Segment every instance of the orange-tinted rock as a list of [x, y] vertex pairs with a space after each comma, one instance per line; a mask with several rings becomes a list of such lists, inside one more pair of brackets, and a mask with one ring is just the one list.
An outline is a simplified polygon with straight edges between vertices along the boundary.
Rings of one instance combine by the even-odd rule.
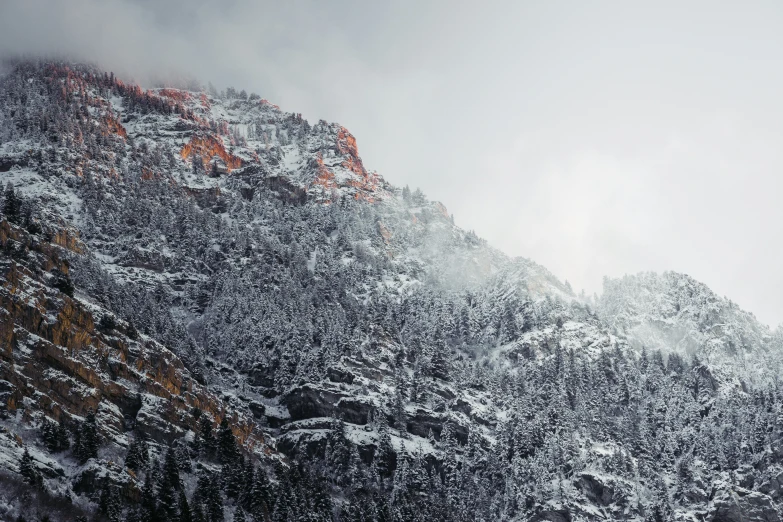
[[123, 138], [123, 139], [127, 139], [127, 133], [125, 129], [119, 121], [112, 113], [107, 113], [104, 117], [102, 122], [104, 130], [103, 133], [104, 135], [108, 134], [112, 134], [117, 135]]
[[[101, 429], [108, 438], [124, 430], [123, 416], [133, 416], [139, 413], [138, 394], [156, 399], [155, 408], [144, 414], [155, 421], [145, 427], [163, 439], [180, 436], [189, 429], [196, 429], [196, 418], [190, 413], [195, 407], [210, 414], [217, 424], [227, 414], [232, 420], [232, 428], [238, 439], [249, 448], [264, 443], [263, 435], [250, 417], [229, 410], [228, 405], [194, 379], [176, 355], [151, 339], [132, 340], [125, 335], [127, 328], [120, 323], [109, 335], [97, 329], [92, 310], [81, 302], [43, 284], [39, 278], [46, 267], [67, 268], [59, 258], [63, 248], [58, 244], [39, 241], [25, 231], [0, 220], [0, 248], [12, 239], [25, 245], [32, 253], [21, 263], [0, 256], [0, 379], [9, 382], [12, 390], [4, 402], [7, 409], [14, 410], [24, 401], [27, 413], [40, 412], [55, 419], [85, 416], [90, 410], [101, 411]], [[70, 232], [61, 231], [52, 236], [76, 252]], [[166, 426], [166, 430], [157, 430], [156, 424]]]
[[378, 224], [379, 232], [381, 236], [386, 244], [389, 244], [392, 234], [391, 232], [383, 223], [379, 222]]
[[222, 140], [210, 134], [205, 135], [194, 135], [189, 142], [182, 149], [180, 153], [184, 160], [190, 159], [194, 161], [200, 160], [205, 167], [213, 157], [217, 156], [223, 160], [229, 172], [242, 166], [242, 159], [231, 154], [226, 150]]
[[450, 217], [447, 209], [443, 204], [439, 202], [435, 202], [434, 204], [435, 208], [439, 211], [440, 214], [447, 218], [449, 218]]
[[189, 102], [191, 98], [190, 93], [177, 89], [168, 88], [164, 88], [157, 91], [160, 96], [166, 97], [181, 103]]
[[261, 99], [259, 103], [262, 105], [266, 105], [274, 108], [275, 109], [280, 110], [280, 107], [277, 105], [270, 102], [266, 99]]

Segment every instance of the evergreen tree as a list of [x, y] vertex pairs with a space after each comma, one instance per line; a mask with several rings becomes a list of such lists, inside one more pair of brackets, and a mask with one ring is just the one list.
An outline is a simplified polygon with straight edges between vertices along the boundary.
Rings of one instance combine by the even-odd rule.
[[224, 520], [223, 509], [223, 502], [221, 494], [221, 489], [215, 477], [210, 472], [203, 470], [199, 476], [196, 489], [193, 504], [203, 506], [204, 516], [211, 522], [221, 522]]
[[96, 458], [100, 441], [94, 412], [90, 411], [87, 415], [84, 422], [80, 423], [76, 429], [75, 435], [74, 454], [82, 465], [92, 458]]
[[143, 486], [140, 505], [141, 519], [142, 522], [163, 522], [164, 519], [159, 512], [158, 508], [157, 499], [153, 478], [151, 473], [148, 473], [145, 478], [145, 481]]
[[18, 225], [21, 221], [22, 202], [20, 198], [17, 194], [10, 180], [6, 185], [3, 200], [3, 215], [11, 222]]
[[160, 477], [160, 483], [157, 496], [160, 512], [169, 520], [178, 520], [179, 516], [179, 507], [180, 499], [177, 493], [181, 487], [179, 470], [173, 450], [169, 447], [166, 451]]
[[35, 465], [35, 462], [30, 455], [28, 447], [26, 445], [19, 465], [19, 472], [23, 478], [27, 483], [36, 487], [42, 487], [43, 483], [43, 480], [40, 472]]
[[374, 458], [379, 473], [382, 477], [387, 478], [393, 476], [396, 466], [397, 456], [394, 450], [385, 417], [381, 415], [381, 421], [379, 429], [379, 440], [377, 449]]
[[42, 437], [46, 445], [49, 452], [55, 453], [67, 450], [70, 446], [70, 442], [67, 429], [66, 429], [62, 420], [58, 423], [45, 420], [42, 426]]
[[249, 499], [249, 511], [256, 520], [267, 520], [269, 516], [272, 503], [271, 489], [267, 475], [263, 468], [258, 468], [254, 474], [254, 480]]
[[194, 498], [192, 509], [192, 516], [193, 522], [208, 522], [207, 518], [204, 512], [203, 506], [200, 502], [196, 502]]
[[179, 518], [179, 522], [195, 522], [194, 516], [192, 512], [185, 493], [184, 489], [179, 490], [178, 512]]
[[74, 285], [69, 275], [57, 269], [52, 271], [51, 286], [57, 289], [72, 298], [75, 290]]
[[346, 485], [350, 483], [352, 473], [351, 466], [353, 449], [351, 443], [347, 438], [345, 432], [345, 422], [341, 419], [333, 419], [332, 423], [334, 427], [328, 437], [326, 462], [333, 481], [339, 485]]
[[146, 439], [143, 433], [139, 432], [138, 433], [129, 446], [125, 461], [125, 466], [137, 473], [142, 470], [146, 469], [149, 461], [149, 453]]
[[211, 421], [207, 416], [202, 415], [199, 420], [199, 427], [197, 448], [198, 446], [202, 454], [208, 458], [214, 457], [217, 449], [217, 442], [214, 435]]
[[108, 484], [104, 484], [101, 493], [99, 501], [99, 512], [106, 516], [109, 522], [121, 522], [122, 518], [122, 503], [118, 492]]
[[236, 439], [231, 429], [227, 419], [224, 417], [219, 425], [217, 437], [217, 452], [219, 461], [223, 464], [234, 464], [239, 457], [239, 451], [237, 446]]

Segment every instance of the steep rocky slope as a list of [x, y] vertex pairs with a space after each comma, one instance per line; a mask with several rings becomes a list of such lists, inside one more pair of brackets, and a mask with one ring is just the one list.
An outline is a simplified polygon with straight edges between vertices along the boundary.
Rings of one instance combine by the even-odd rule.
[[696, 356], [725, 373], [727, 378], [734, 376], [746, 381], [761, 379], [775, 379], [780, 373], [780, 337], [760, 323], [753, 315], [741, 309], [732, 301], [718, 296], [705, 285], [684, 274], [667, 272], [662, 274], [644, 273], [619, 279], [606, 279], [604, 290], [597, 308], [607, 324], [621, 332], [637, 347]]
[[[778, 520], [783, 472], [779, 358], [783, 337], [686, 276], [667, 274], [609, 280], [599, 303], [584, 302], [547, 270], [527, 259], [510, 259], [455, 223], [444, 206], [413, 190], [395, 188], [363, 165], [354, 137], [340, 125], [309, 122], [245, 92], [206, 93], [164, 88], [146, 91], [93, 68], [72, 64], [19, 62], [0, 82], [0, 178], [11, 183], [3, 198], [0, 336], [3, 340], [0, 392], [7, 407], [0, 457], [9, 485], [23, 478], [24, 446], [47, 478], [36, 494], [66, 519], [81, 510], [112, 520], [184, 517], [182, 504], [164, 500], [174, 486], [209, 521], [242, 513], [259, 520], [615, 520]], [[62, 420], [75, 447], [93, 414], [103, 442], [96, 456], [51, 449], [44, 427]], [[243, 456], [210, 447], [210, 431], [220, 424], [225, 445], [239, 444]], [[151, 448], [144, 465], [134, 464], [142, 440]], [[171, 453], [178, 458], [168, 468], [151, 463]], [[163, 479], [178, 467], [181, 489]], [[9, 500], [9, 516], [24, 506]], [[268, 472], [271, 484], [255, 486]]]
[[153, 440], [169, 444], [198, 429], [196, 411], [216, 424], [229, 417], [235, 437], [250, 451], [262, 454], [269, 451], [263, 435], [246, 408], [238, 411], [194, 378], [176, 355], [154, 340], [137, 332], [133, 326], [116, 318], [113, 313], [74, 289], [69, 276], [69, 257], [88, 253], [74, 230], [50, 227], [35, 235], [2, 219], [0, 223], [0, 245], [4, 254], [0, 260], [3, 285], [0, 289], [0, 333], [3, 349], [0, 353], [0, 385], [2, 389], [2, 435], [7, 439], [3, 447], [3, 461], [13, 470], [23, 453], [23, 444], [29, 443], [31, 428], [50, 424], [77, 425], [93, 414], [100, 434], [107, 444], [97, 458], [77, 466], [37, 455], [33, 464], [47, 476], [47, 487], [57, 491], [67, 491], [71, 488], [84, 493], [96, 474], [112, 474], [130, 496], [141, 493], [142, 484], [112, 463], [115, 453], [127, 449], [129, 433], [142, 432]]

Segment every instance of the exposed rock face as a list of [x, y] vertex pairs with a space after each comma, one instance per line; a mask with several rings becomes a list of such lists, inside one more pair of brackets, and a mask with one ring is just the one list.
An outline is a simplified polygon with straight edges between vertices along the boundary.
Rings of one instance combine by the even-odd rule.
[[603, 506], [607, 506], [617, 501], [619, 492], [615, 488], [614, 484], [607, 483], [599, 477], [590, 473], [581, 473], [576, 483], [577, 487], [582, 490], [589, 499], [599, 505]]
[[128, 250], [127, 254], [118, 260], [122, 265], [129, 267], [141, 268], [151, 270], [157, 272], [163, 272], [168, 264], [167, 258], [157, 251], [151, 251], [140, 248], [133, 248]]
[[293, 389], [285, 398], [284, 403], [290, 412], [292, 420], [299, 420], [317, 417], [328, 417], [333, 416], [354, 424], [362, 425], [367, 424], [369, 417], [375, 406], [371, 401], [350, 395], [347, 391], [342, 391], [338, 388], [316, 387], [307, 385]]
[[759, 487], [759, 491], [767, 495], [776, 500], [780, 499], [783, 494], [783, 470], [777, 469], [771, 478], [763, 483]]
[[[407, 429], [410, 433], [423, 437], [428, 437], [430, 432], [439, 437], [446, 423], [452, 421], [448, 415], [434, 412], [425, 408], [417, 407], [412, 413], [408, 412], [406, 421]], [[457, 439], [463, 444], [467, 443], [468, 433], [468, 429], [453, 422], [451, 422], [454, 428], [454, 433]]]
[[183, 159], [188, 159], [192, 161], [200, 161], [203, 168], [208, 168], [209, 164], [213, 157], [217, 157], [221, 159], [227, 173], [242, 166], [242, 159], [231, 154], [226, 150], [222, 140], [210, 134], [203, 135], [194, 135], [191, 139], [189, 143], [185, 145], [180, 153]]
[[[336, 389], [318, 388], [308, 385], [293, 389], [285, 398], [284, 402], [294, 421], [316, 417], [329, 417], [335, 414], [338, 407], [338, 403], [348, 395]], [[352, 416], [350, 411], [346, 412], [341, 412], [343, 414], [347, 413]]]
[[[133, 470], [118, 465], [137, 432], [195, 456], [194, 474], [219, 468], [217, 452], [194, 435], [200, 411], [214, 424], [225, 418], [243, 446], [257, 454], [277, 449], [324, 480], [334, 505], [323, 502], [320, 520], [373, 520], [377, 514], [356, 512], [366, 505], [399, 510], [385, 520], [635, 520], [774, 520], [781, 496], [783, 394], [778, 382], [783, 339], [685, 275], [642, 276], [608, 284], [606, 299], [595, 306], [534, 261], [508, 258], [454, 223], [445, 207], [415, 191], [395, 189], [364, 167], [354, 137], [340, 125], [308, 121], [251, 96], [215, 96], [172, 89], [143, 90], [89, 69], [47, 64], [20, 68], [7, 83], [0, 77], [0, 180], [11, 179], [47, 230], [0, 221], [0, 429], [0, 471], [21, 476], [21, 449], [30, 444], [36, 469], [53, 482], [66, 473], [74, 491], [88, 495], [108, 481], [130, 498], [138, 498], [140, 484]], [[45, 417], [74, 424], [93, 410], [106, 444], [100, 456], [77, 466], [65, 450], [48, 460], [39, 423]], [[715, 359], [688, 359], [692, 355], [742, 354], [741, 364], [716, 368]], [[274, 519], [313, 519], [313, 512], [283, 517], [284, 505]], [[768, 386], [754, 387], [753, 375], [766, 377]], [[643, 353], [646, 340], [665, 351]], [[309, 502], [312, 489], [294, 495]], [[272, 480], [285, 489], [294, 483]]]
[[732, 489], [722, 489], [716, 493], [713, 499], [713, 510], [709, 519], [714, 522], [779, 522], [781, 518], [774, 506], [770, 497], [761, 493], [752, 491], [737, 487]]
[[[0, 336], [3, 348], [0, 352], [0, 382], [5, 409], [11, 413], [21, 408], [31, 413], [40, 412], [54, 420], [82, 418], [90, 411], [99, 413], [99, 426], [106, 437], [115, 438], [134, 425], [157, 440], [171, 441], [196, 428], [195, 408], [208, 413], [218, 422], [225, 416], [232, 417], [232, 426], [238, 439], [249, 447], [263, 444], [264, 438], [251, 419], [230, 407], [194, 379], [178, 357], [155, 341], [139, 335], [128, 325], [118, 321], [113, 330], [101, 331], [96, 325], [96, 315], [111, 316], [111, 312], [48, 286], [52, 271], [68, 274], [67, 255], [79, 253], [82, 248], [68, 252], [58, 244], [48, 242], [2, 220], [0, 224], [0, 248], [13, 247], [23, 254], [0, 261]], [[52, 237], [68, 237], [68, 233], [60, 232]], [[62, 241], [66, 245], [75, 245], [72, 240]]]
[[571, 522], [572, 519], [570, 515], [567, 511], [558, 511], [546, 510], [548, 511], [543, 511], [530, 518], [528, 522]]

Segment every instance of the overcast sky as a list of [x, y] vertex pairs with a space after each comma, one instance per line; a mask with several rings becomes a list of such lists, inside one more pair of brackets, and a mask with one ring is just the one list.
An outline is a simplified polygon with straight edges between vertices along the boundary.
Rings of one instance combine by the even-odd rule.
[[394, 184], [418, 187], [448, 207], [461, 227], [472, 229], [508, 254], [532, 258], [578, 289], [600, 293], [602, 277], [648, 270], [674, 270], [691, 274], [773, 326], [783, 321], [783, 47], [783, 5], [779, 2], [578, 2], [420, 2], [282, 2], [195, 0], [4, 0], [0, 6], [0, 50], [9, 53], [66, 52], [145, 82], [160, 76], [192, 75], [205, 83], [253, 90], [289, 111], [302, 112], [307, 119], [337, 121], [352, 130], [366, 165]]

